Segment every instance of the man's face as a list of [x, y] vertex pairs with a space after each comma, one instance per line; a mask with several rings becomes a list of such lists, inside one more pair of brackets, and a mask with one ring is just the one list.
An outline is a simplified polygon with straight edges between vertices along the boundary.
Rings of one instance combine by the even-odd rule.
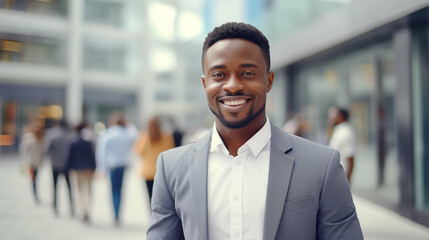
[[203, 60], [204, 75], [202, 81], [206, 92], [208, 104], [211, 110], [222, 124], [228, 128], [241, 128], [253, 122], [255, 118], [265, 119], [265, 111], [266, 95], [270, 90], [273, 82], [274, 76], [273, 72], [268, 72], [264, 56], [259, 46], [249, 41], [238, 39], [225, 39], [217, 42], [207, 50]]

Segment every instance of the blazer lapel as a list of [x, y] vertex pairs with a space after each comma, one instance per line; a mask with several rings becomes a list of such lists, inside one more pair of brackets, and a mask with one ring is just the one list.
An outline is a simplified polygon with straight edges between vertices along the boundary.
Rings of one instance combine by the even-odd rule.
[[210, 145], [211, 135], [211, 131], [199, 141], [194, 146], [196, 153], [193, 158], [190, 159], [190, 186], [192, 198], [192, 206], [195, 210], [197, 224], [198, 230], [202, 239], [208, 239], [208, 219], [207, 196], [207, 181], [208, 159], [208, 154]]
[[275, 239], [276, 233], [280, 222], [284, 207], [294, 164], [294, 158], [286, 154], [292, 147], [291, 142], [287, 134], [273, 124], [271, 124], [272, 134], [271, 138], [270, 161], [268, 182], [267, 191], [265, 212], [264, 221], [263, 239], [266, 240], [271, 239]]

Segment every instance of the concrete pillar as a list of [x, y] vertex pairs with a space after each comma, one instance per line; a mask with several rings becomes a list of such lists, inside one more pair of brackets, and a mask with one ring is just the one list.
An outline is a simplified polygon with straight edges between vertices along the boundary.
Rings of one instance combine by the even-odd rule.
[[393, 38], [393, 43], [395, 54], [396, 58], [395, 69], [395, 73], [397, 80], [397, 89], [395, 99], [395, 115], [398, 130], [397, 135], [398, 157], [400, 169], [400, 203], [401, 207], [407, 207], [414, 206], [415, 201], [414, 194], [414, 164], [413, 145], [412, 112], [412, 100], [411, 95], [412, 91], [411, 84], [411, 66], [410, 61], [411, 57], [412, 35], [410, 28], [405, 23], [402, 27], [397, 29], [394, 33]]
[[185, 66], [186, 57], [183, 51], [180, 35], [180, 20], [182, 8], [181, 9], [180, 1], [176, 1], [175, 5], [176, 11], [174, 32], [175, 40], [174, 42], [175, 46], [175, 51], [177, 62], [176, 68], [175, 72], [177, 73], [177, 78], [173, 79], [175, 86], [174, 98], [174, 102], [178, 103], [178, 107], [175, 111], [171, 111], [175, 115], [171, 117], [173, 117], [176, 124], [183, 127], [185, 123], [186, 119], [187, 112], [186, 105], [186, 92], [188, 84], [185, 82], [188, 80], [185, 75], [186, 73], [186, 64]]
[[153, 72], [150, 66], [150, 58], [152, 43], [153, 41], [151, 35], [149, 19], [149, 6], [150, 0], [142, 1], [142, 9], [143, 33], [141, 36], [141, 46], [142, 65], [143, 63], [141, 74], [138, 75], [143, 77], [139, 79], [138, 104], [137, 102], [138, 112], [138, 125], [141, 125], [145, 119], [148, 119], [154, 112], [154, 82], [153, 84], [154, 79]]
[[66, 119], [71, 125], [75, 125], [82, 120], [83, 110], [83, 98], [82, 75], [82, 64], [83, 60], [82, 56], [83, 48], [83, 39], [82, 32], [83, 22], [84, 0], [74, 0], [72, 1], [68, 1], [69, 7], [69, 21], [68, 56], [68, 67], [69, 73], [66, 85], [65, 102], [65, 115]]

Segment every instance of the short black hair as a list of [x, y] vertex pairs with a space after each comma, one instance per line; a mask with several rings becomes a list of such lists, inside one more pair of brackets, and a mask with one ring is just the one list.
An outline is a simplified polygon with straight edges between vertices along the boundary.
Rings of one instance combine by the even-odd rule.
[[267, 70], [268, 72], [270, 69], [270, 58], [269, 43], [267, 39], [262, 32], [255, 27], [249, 24], [243, 23], [233, 22], [229, 22], [214, 28], [207, 36], [204, 42], [202, 52], [202, 62], [203, 64], [206, 51], [213, 45], [217, 42], [224, 39], [232, 39], [236, 38], [246, 40], [254, 43], [260, 47], [264, 56], [266, 62]]
[[87, 123], [84, 121], [80, 122], [75, 128], [75, 131], [79, 134], [81, 134], [82, 130], [86, 128], [87, 127], [88, 127]]

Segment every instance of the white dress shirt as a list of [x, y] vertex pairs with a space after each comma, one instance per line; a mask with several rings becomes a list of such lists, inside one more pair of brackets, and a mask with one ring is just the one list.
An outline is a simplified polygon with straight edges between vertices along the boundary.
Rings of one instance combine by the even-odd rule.
[[348, 163], [347, 159], [355, 155], [356, 147], [354, 132], [351, 126], [348, 122], [342, 122], [334, 127], [332, 135], [329, 144], [329, 146], [339, 151], [341, 159], [340, 163], [344, 166], [342, 167], [347, 171], [348, 167]]
[[210, 240], [248, 240], [253, 239], [258, 240], [262, 239], [266, 197], [268, 180], [271, 134], [271, 126], [268, 119], [266, 123], [257, 133], [238, 149], [238, 153], [236, 157], [230, 155], [217, 131], [215, 125], [212, 132], [211, 146], [208, 159], [208, 231]]

